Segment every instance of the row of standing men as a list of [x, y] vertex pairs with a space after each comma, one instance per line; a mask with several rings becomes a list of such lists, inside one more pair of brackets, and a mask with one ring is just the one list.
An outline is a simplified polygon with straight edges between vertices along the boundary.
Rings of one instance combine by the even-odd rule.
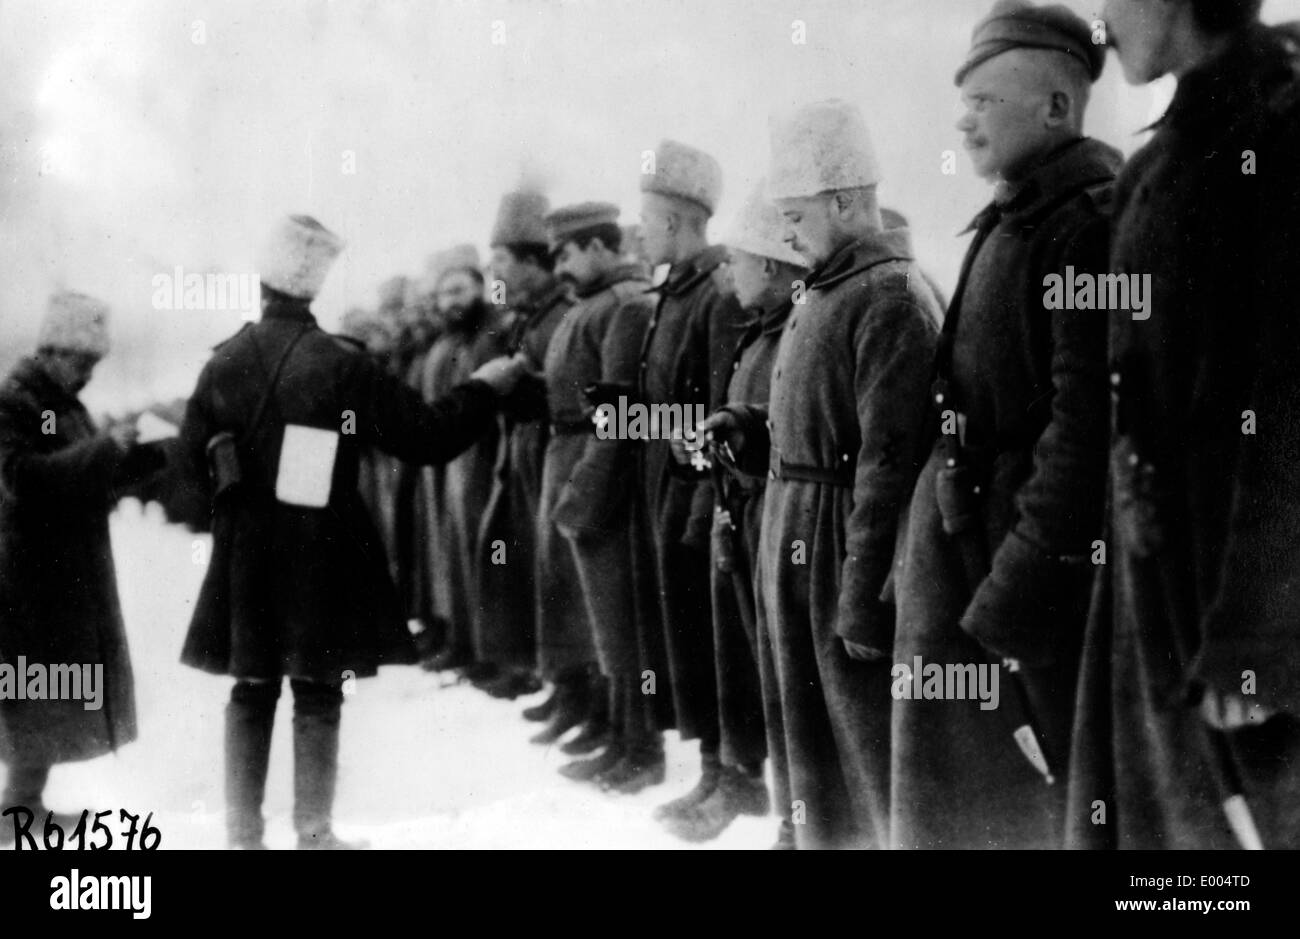
[[[1156, 136], [1114, 191], [1121, 155], [1081, 133], [1088, 88], [1105, 66], [1089, 25], [1064, 9], [1003, 1], [978, 25], [957, 81], [969, 109], [959, 125], [978, 173], [998, 184], [995, 201], [979, 215], [951, 306], [917, 265], [902, 218], [876, 205], [879, 170], [862, 116], [845, 102], [822, 102], [773, 121], [770, 172], [719, 246], [704, 238], [722, 184], [718, 163], [696, 148], [665, 140], [642, 181], [641, 262], [669, 267], [654, 287], [643, 264], [623, 253], [615, 206], [591, 202], [550, 211], [538, 193], [508, 193], [492, 233], [492, 304], [474, 258], [454, 250], [437, 258], [434, 283], [448, 328], [407, 374], [432, 401], [493, 354], [522, 350], [541, 381], [517, 390], [496, 432], [446, 468], [421, 470], [413, 513], [396, 494], [390, 521], [397, 568], [437, 668], [456, 668], [497, 696], [535, 691], [539, 674], [555, 691], [525, 715], [550, 721], [534, 741], [551, 744], [577, 726], [562, 774], [628, 793], [663, 780], [663, 730], [700, 741], [701, 780], [655, 813], [686, 840], [715, 838], [738, 814], [779, 814], [778, 846], [1175, 846], [1248, 844], [1262, 826], [1270, 843], [1290, 843], [1296, 818], [1290, 701], [1296, 658], [1273, 620], [1234, 621], [1221, 639], [1205, 633], [1235, 590], [1260, 598], [1262, 585], [1234, 583], [1219, 565], [1243, 563], [1194, 533], [1201, 523], [1223, 532], [1228, 507], [1207, 508], [1195, 455], [1207, 441], [1239, 465], [1261, 459], [1240, 418], [1279, 395], [1224, 350], [1257, 342], [1279, 275], [1265, 260], [1297, 245], [1290, 230], [1233, 228], [1231, 263], [1208, 256], [1228, 218], [1257, 218], [1291, 142], [1280, 129], [1293, 106], [1295, 39], [1251, 19], [1205, 30], [1189, 5], [1179, 26], [1230, 50], [1190, 73]], [[1188, 402], [1170, 394], [1174, 314], [1246, 286], [1260, 318], [1232, 320], [1233, 339], [1184, 352], [1218, 383], [1195, 394], [1201, 431], [1187, 431]], [[1131, 311], [1045, 306], [1045, 277], [1152, 274], [1151, 325]], [[1276, 163], [1253, 176], [1221, 164], [1163, 186], [1178, 150], [1241, 153], [1240, 139]], [[708, 448], [656, 423], [656, 412], [699, 406], [710, 414]], [[1171, 218], [1190, 228], [1193, 258], [1169, 257], [1159, 236]], [[1285, 453], [1292, 420], [1275, 411], [1268, 453]], [[1150, 539], [1177, 526], [1189, 537], [1159, 541], [1168, 557], [1152, 562]], [[1038, 123], [1007, 121], [1005, 111], [1043, 106]], [[1252, 528], [1235, 551], [1268, 551]], [[1221, 808], [1233, 798], [1254, 810], [1251, 822]], [[406, 514], [423, 527], [403, 538], [394, 520]], [[1108, 445], [1116, 461], [1106, 523]], [[1245, 76], [1250, 89], [1229, 95], [1225, 78]], [[954, 668], [971, 686], [952, 701]], [[646, 424], [627, 420], [643, 404]]]

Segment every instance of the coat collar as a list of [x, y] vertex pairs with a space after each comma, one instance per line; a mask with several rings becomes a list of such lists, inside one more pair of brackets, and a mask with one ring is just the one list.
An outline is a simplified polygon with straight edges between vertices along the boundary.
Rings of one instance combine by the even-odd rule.
[[1256, 113], [1263, 102], [1279, 87], [1288, 82], [1300, 79], [1300, 33], [1295, 26], [1275, 27], [1254, 24], [1240, 32], [1223, 53], [1185, 75], [1180, 81], [1167, 112], [1151, 127], [1158, 128], [1166, 126], [1185, 129], [1205, 126], [1230, 124], [1239, 115]]
[[622, 263], [615, 266], [584, 287], [574, 287], [574, 295], [580, 299], [586, 299], [625, 281], [644, 280], [642, 270], [637, 263]]
[[728, 254], [725, 245], [714, 245], [706, 248], [692, 259], [672, 265], [664, 282], [656, 288], [664, 296], [677, 296], [688, 293], [711, 275], [720, 266], [726, 261]]
[[910, 261], [914, 259], [911, 248], [910, 230], [901, 226], [882, 231], [875, 231], [848, 243], [839, 249], [822, 265], [810, 274], [809, 289], [822, 290], [828, 289], [868, 269], [891, 260]]
[[570, 288], [568, 283], [556, 279], [552, 285], [534, 299], [520, 304], [513, 309], [513, 313], [521, 317], [528, 324], [532, 324], [542, 319], [558, 305], [568, 299], [570, 295]]
[[289, 299], [273, 298], [266, 303], [262, 315], [263, 321], [276, 320], [305, 323], [316, 325], [316, 320], [310, 310], [309, 302]]
[[757, 327], [761, 334], [768, 334], [777, 333], [781, 331], [793, 308], [793, 301], [791, 297], [785, 296], [765, 308], [755, 307], [750, 310], [754, 316], [753, 325]]
[[985, 226], [990, 226], [1007, 215], [1031, 217], [1059, 203], [1063, 195], [1074, 193], [1083, 188], [1112, 180], [1122, 165], [1123, 157], [1119, 151], [1092, 138], [1082, 137], [1054, 149], [1024, 179], [1013, 185], [1000, 184], [993, 202], [982, 210], [961, 234], [965, 234]]

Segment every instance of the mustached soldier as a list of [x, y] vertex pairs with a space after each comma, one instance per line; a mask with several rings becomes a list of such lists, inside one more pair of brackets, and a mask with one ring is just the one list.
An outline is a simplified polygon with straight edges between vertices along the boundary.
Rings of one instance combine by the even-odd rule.
[[491, 361], [431, 406], [374, 364], [355, 343], [320, 331], [309, 308], [343, 242], [313, 218], [293, 215], [279, 223], [261, 260], [262, 318], [222, 344], [201, 373], [181, 430], [181, 452], [189, 475], [209, 482], [213, 499], [213, 550], [181, 657], [185, 665], [236, 678], [226, 716], [227, 833], [232, 848], [261, 848], [264, 824], [261, 812], [275, 709], [285, 675], [294, 691], [294, 822], [300, 849], [351, 847], [332, 832], [331, 816], [337, 770], [339, 718], [345, 680], [375, 675], [378, 665], [414, 662], [415, 655], [376, 529], [357, 492], [357, 466], [363, 448], [374, 447], [416, 465], [453, 459], [495, 424], [498, 395], [510, 391], [523, 366], [504, 358]]
[[[547, 448], [545, 513], [539, 524], [556, 532], [543, 535], [556, 551], [568, 548], [580, 588], [569, 599], [586, 609], [588, 633], [604, 681], [595, 683], [586, 720], [579, 735], [561, 748], [576, 755], [605, 747], [597, 757], [561, 766], [562, 775], [630, 791], [658, 780], [651, 767], [663, 768], [663, 742], [654, 725], [650, 699], [641, 693], [635, 624], [629, 506], [635, 481], [635, 443], [603, 432], [593, 424], [593, 404], [584, 393], [591, 383], [626, 384], [635, 379], [639, 351], [654, 303], [638, 265], [620, 258], [620, 233], [615, 205], [586, 203], [557, 209], [546, 218], [559, 274], [573, 285], [576, 302], [556, 332], [546, 362], [546, 379], [555, 434]], [[562, 599], [551, 586], [548, 603]], [[617, 406], [595, 393], [598, 404]]]
[[1063, 781], [1078, 658], [1093, 568], [1088, 557], [1101, 528], [1106, 427], [1105, 318], [1094, 311], [1044, 310], [1044, 278], [1072, 267], [1091, 276], [1104, 271], [1108, 244], [1107, 208], [1120, 153], [1081, 134], [1088, 94], [1104, 63], [1104, 49], [1092, 43], [1090, 26], [1064, 7], [1036, 7], [1022, 0], [1002, 0], [976, 28], [969, 56], [956, 76], [967, 111], [958, 124], [978, 174], [997, 185], [995, 199], [972, 224], [973, 236], [941, 341], [932, 447], [915, 489], [897, 586], [898, 622], [894, 662], [1001, 668], [1003, 656], [1019, 660], [1022, 677], [999, 674], [1003, 706], [986, 711], [978, 700], [894, 700], [891, 804], [893, 845], [908, 848], [1049, 848], [1061, 845], [1064, 784], [1049, 785], [1018, 748], [1007, 702], [1018, 680], [1032, 695], [1033, 713], [1052, 772]]

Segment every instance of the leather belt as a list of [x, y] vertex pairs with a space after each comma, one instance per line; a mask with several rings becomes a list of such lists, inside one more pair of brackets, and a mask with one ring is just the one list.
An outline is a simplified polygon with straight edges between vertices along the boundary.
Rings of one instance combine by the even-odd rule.
[[772, 480], [802, 481], [851, 489], [854, 485], [856, 465], [852, 461], [844, 460], [842, 466], [834, 469], [812, 466], [794, 464], [783, 460], [774, 449], [770, 454], [768, 478]]

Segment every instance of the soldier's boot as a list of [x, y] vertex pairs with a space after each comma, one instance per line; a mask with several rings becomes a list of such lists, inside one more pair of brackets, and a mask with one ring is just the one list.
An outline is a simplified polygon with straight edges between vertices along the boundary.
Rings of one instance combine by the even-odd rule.
[[553, 715], [554, 711], [558, 705], [558, 686], [554, 686], [548, 696], [542, 701], [523, 710], [522, 715], [525, 720], [533, 722], [548, 721]]
[[591, 705], [588, 677], [585, 670], [578, 671], [557, 677], [557, 704], [547, 727], [531, 738], [530, 742], [549, 746], [570, 730], [583, 722], [588, 715]]
[[364, 842], [350, 843], [339, 839], [332, 830], [332, 810], [337, 779], [340, 712], [342, 697], [341, 689], [331, 684], [294, 680], [292, 684], [294, 695], [294, 823], [300, 850], [343, 850], [369, 847]]
[[721, 763], [717, 751], [701, 752], [702, 764], [702, 776], [695, 786], [685, 794], [658, 807], [651, 813], [654, 819], [661, 822], [682, 814], [709, 797], [718, 786], [721, 774]]
[[666, 774], [666, 763], [664, 755], [662, 736], [658, 734], [651, 734], [636, 742], [628, 744], [624, 756], [611, 770], [596, 777], [600, 788], [605, 791], [631, 795], [637, 793], [650, 786], [662, 784]]
[[474, 664], [473, 654], [468, 650], [455, 646], [451, 646], [444, 649], [432, 658], [422, 663], [422, 668], [427, 671], [442, 671], [463, 669]]
[[264, 821], [262, 811], [274, 720], [281, 682], [277, 680], [261, 682], [236, 681], [226, 711], [225, 736], [225, 790], [227, 841], [230, 849], [264, 849]]
[[481, 690], [485, 690], [493, 682], [501, 677], [501, 671], [498, 665], [493, 662], [479, 660], [471, 663], [460, 670], [460, 678]]
[[610, 682], [602, 676], [597, 676], [592, 679], [590, 711], [577, 736], [560, 747], [562, 752], [571, 755], [580, 755], [589, 753], [608, 745], [612, 738], [610, 696]]
[[534, 693], [541, 690], [541, 682], [530, 670], [514, 668], [507, 671], [484, 689], [492, 697], [512, 700], [517, 697]]
[[615, 741], [594, 757], [570, 761], [559, 768], [557, 772], [571, 780], [585, 782], [595, 782], [600, 775], [613, 769], [624, 758], [625, 748], [621, 742]]
[[756, 772], [751, 768], [746, 770], [725, 765], [721, 771], [718, 784], [708, 797], [680, 813], [666, 817], [663, 822], [667, 830], [686, 841], [698, 843], [716, 839], [740, 815], [764, 816], [770, 811], [770, 798], [760, 769]]
[[43, 802], [43, 793], [51, 768], [44, 764], [15, 764], [10, 765], [5, 789], [0, 801], [0, 813], [11, 810], [26, 809], [32, 813], [30, 823], [25, 814], [15, 811], [8, 815], [0, 814], [0, 848], [7, 847], [15, 842], [17, 831], [26, 823], [28, 831], [36, 838], [48, 812]]
[[796, 850], [796, 843], [793, 825], [791, 819], [782, 819], [779, 824], [777, 840], [771, 847], [770, 850]]

